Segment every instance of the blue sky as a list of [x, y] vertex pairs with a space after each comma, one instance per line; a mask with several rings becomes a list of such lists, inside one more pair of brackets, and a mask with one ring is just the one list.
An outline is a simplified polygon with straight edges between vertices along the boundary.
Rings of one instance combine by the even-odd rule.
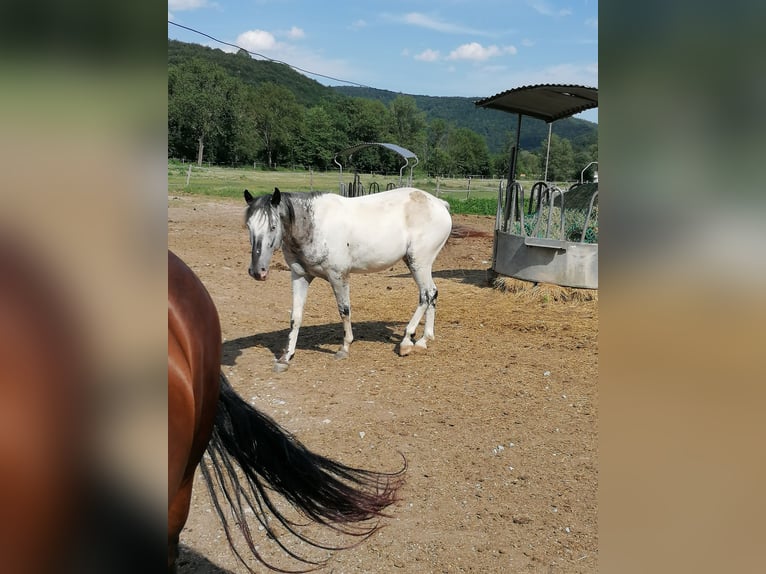
[[[539, 83], [570, 83], [598, 87], [598, 0], [367, 0], [326, 2], [322, 0], [168, 0], [168, 19], [248, 50], [316, 73], [353, 83], [408, 94], [483, 98], [512, 88]], [[168, 38], [206, 45], [230, 51], [237, 50], [168, 23]], [[346, 83], [306, 74], [326, 85], [341, 85]], [[597, 108], [577, 116], [598, 122]]]

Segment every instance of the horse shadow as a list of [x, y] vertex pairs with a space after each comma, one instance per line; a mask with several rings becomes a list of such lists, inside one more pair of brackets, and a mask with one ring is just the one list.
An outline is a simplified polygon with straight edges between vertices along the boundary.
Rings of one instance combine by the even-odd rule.
[[484, 269], [453, 269], [436, 271], [431, 274], [436, 278], [440, 278], [456, 280], [462, 283], [483, 287], [489, 287], [491, 284], [489, 277], [488, 270]]
[[[283, 329], [275, 331], [254, 334], [226, 341], [223, 344], [222, 365], [234, 366], [238, 357], [242, 354], [245, 349], [260, 348], [266, 348], [276, 357], [280, 357], [287, 344], [290, 329]], [[320, 325], [302, 326], [298, 336], [296, 350], [308, 350], [335, 355], [343, 340], [343, 327], [339, 322]], [[354, 341], [362, 340], [385, 343], [399, 343], [403, 327], [400, 323], [379, 321], [353, 322]]]
[[176, 570], [177, 574], [234, 574], [229, 570], [225, 569], [215, 564], [205, 557], [185, 545], [181, 544], [179, 547], [179, 555], [176, 564]]
[[[458, 281], [462, 283], [483, 287], [487, 287], [491, 285], [489, 278], [488, 271], [480, 269], [452, 269], [448, 270], [432, 271], [433, 278], [440, 278]], [[411, 277], [411, 273], [403, 273], [392, 277], [401, 278]]]

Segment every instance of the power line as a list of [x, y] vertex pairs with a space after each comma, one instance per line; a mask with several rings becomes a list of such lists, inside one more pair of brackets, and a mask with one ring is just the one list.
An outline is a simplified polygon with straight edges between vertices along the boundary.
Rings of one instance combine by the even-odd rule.
[[259, 57], [272, 62], [285, 65], [297, 71], [335, 81], [354, 85], [358, 87], [370, 88], [370, 86], [351, 81], [341, 79], [304, 69], [279, 60], [274, 59], [259, 53], [250, 51], [235, 44], [223, 41], [198, 30], [168, 20], [168, 24], [199, 34], [221, 44], [242, 50], [251, 55]]

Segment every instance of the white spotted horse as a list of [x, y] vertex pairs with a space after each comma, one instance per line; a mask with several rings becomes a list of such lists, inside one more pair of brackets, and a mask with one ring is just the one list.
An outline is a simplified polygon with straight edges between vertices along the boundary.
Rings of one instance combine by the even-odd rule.
[[[344, 340], [335, 358], [347, 358], [353, 337], [350, 314], [349, 274], [353, 273], [382, 271], [403, 259], [420, 290], [418, 305], [407, 326], [399, 348], [400, 355], [407, 355], [414, 349], [427, 349], [427, 340], [434, 339], [435, 309], [438, 291], [432, 277], [432, 265], [451, 233], [452, 221], [448, 203], [424, 191], [407, 187], [359, 197], [348, 198], [328, 193], [282, 193], [276, 187], [273, 194], [254, 197], [245, 189], [244, 196], [247, 203], [245, 222], [248, 229], [251, 247], [250, 276], [261, 281], [266, 280], [274, 250], [281, 246], [285, 260], [291, 271], [292, 291], [291, 327], [286, 348], [275, 364], [275, 371], [285, 370], [294, 354], [309, 286], [315, 277], [327, 280], [332, 287], [344, 329]], [[424, 315], [425, 319], [423, 335], [413, 343], [413, 336]]]

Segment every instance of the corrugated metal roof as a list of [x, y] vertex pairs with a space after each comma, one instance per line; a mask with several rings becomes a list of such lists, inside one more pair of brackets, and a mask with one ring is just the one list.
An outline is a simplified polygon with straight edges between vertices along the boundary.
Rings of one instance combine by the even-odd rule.
[[598, 88], [575, 85], [542, 84], [521, 87], [508, 90], [475, 102], [476, 106], [483, 107], [530, 116], [544, 120], [548, 123], [571, 116], [589, 109], [598, 107]]
[[343, 150], [336, 153], [335, 157], [342, 155], [350, 155], [361, 149], [370, 146], [381, 146], [392, 151], [393, 151], [406, 159], [413, 158], [417, 158], [416, 154], [407, 149], [392, 143], [368, 142], [364, 142]]

